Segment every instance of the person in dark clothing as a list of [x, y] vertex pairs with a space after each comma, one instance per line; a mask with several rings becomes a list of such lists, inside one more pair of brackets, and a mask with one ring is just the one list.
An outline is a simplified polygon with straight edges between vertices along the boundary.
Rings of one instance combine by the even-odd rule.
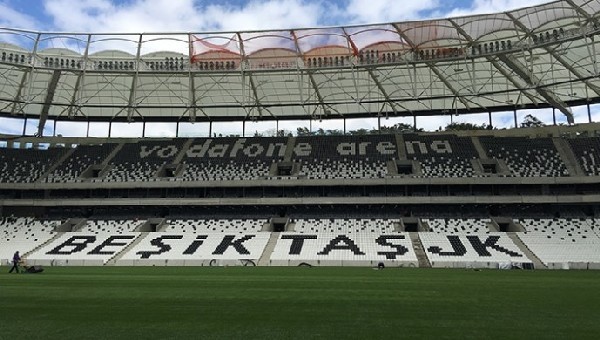
[[13, 265], [14, 266], [10, 269], [9, 273], [12, 273], [14, 269], [17, 273], [19, 273], [19, 265], [21, 261], [21, 258], [19, 254], [19, 251], [16, 251], [13, 256], [13, 261], [12, 259]]

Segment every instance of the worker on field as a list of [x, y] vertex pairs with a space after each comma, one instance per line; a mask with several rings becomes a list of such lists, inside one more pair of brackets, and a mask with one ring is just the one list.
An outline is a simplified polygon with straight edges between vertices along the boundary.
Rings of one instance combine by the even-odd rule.
[[14, 272], [12, 271], [15, 270], [16, 270], [17, 273], [19, 273], [19, 265], [21, 261], [21, 258], [19, 252], [20, 251], [16, 251], [13, 256], [12, 263], [13, 261], [13, 265], [9, 272], [10, 273]]

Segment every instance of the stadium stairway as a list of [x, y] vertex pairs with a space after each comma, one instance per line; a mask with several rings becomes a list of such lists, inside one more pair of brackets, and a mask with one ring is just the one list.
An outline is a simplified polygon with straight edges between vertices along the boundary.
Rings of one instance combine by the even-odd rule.
[[61, 232], [56, 232], [56, 234], [52, 237], [41, 244], [30, 251], [26, 252], [27, 253], [22, 254], [22, 258], [26, 260], [29, 255], [34, 253], [38, 251], [40, 249], [44, 247], [63, 235], [65, 233]]
[[474, 147], [478, 154], [480, 159], [485, 159], [483, 160], [489, 159], [485, 150], [480, 141], [478, 137], [471, 137], [471, 140]]
[[423, 245], [419, 237], [419, 233], [417, 232], [410, 232], [409, 235], [411, 239], [413, 245], [413, 249], [416, 255], [418, 262], [419, 268], [431, 268], [431, 265], [425, 253]]
[[38, 183], [42, 183], [47, 177], [50, 174], [57, 168], [67, 159], [75, 152], [75, 148], [71, 148], [70, 150], [65, 153], [62, 157], [48, 168], [45, 173], [44, 173], [35, 181]]
[[296, 144], [296, 137], [289, 137], [287, 142], [286, 149], [283, 161], [286, 162], [290, 162], [292, 161], [293, 153], [294, 148]]
[[180, 151], [173, 160], [172, 163], [175, 164], [180, 164], [190, 147], [194, 141], [194, 140], [195, 139], [191, 138], [184, 143]]
[[586, 174], [583, 170], [578, 162], [576, 157], [574, 153], [565, 139], [561, 138], [553, 138], [553, 143], [568, 171], [571, 176], [586, 176]]
[[257, 263], [257, 266], [268, 266], [270, 263], [271, 254], [272, 254], [276, 246], [280, 233], [278, 232], [272, 232], [270, 236], [269, 240], [266, 246], [265, 247], [263, 252]]
[[124, 143], [119, 143], [110, 153], [102, 162], [101, 164], [100, 164], [103, 168], [107, 166], [110, 162], [120, 151], [124, 146]]
[[396, 143], [397, 145], [397, 149], [399, 160], [408, 160], [405, 146], [405, 142], [402, 134], [395, 134]]
[[513, 242], [527, 257], [534, 265], [535, 270], [536, 269], [548, 269], [548, 267], [544, 264], [542, 262], [523, 242], [517, 235], [515, 232], [508, 232], [507, 235]]
[[107, 261], [103, 264], [106, 266], [112, 266], [117, 265], [118, 261], [128, 252], [132, 249], [143, 240], [151, 233], [148, 232], [142, 232], [136, 239]]

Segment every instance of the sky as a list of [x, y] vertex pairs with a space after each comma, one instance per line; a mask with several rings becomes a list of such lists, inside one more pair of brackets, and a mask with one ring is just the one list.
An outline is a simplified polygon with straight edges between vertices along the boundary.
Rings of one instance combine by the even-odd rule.
[[[42, 31], [65, 32], [143, 33], [160, 32], [191, 32], [253, 30], [314, 27], [389, 22], [497, 12], [544, 3], [548, 0], [336, 0], [332, 1], [316, 0], [119, 0], [0, 0], [0, 26]], [[22, 125], [12, 123], [0, 118], [0, 133], [22, 133]], [[449, 122], [427, 118], [416, 124], [432, 131]], [[496, 117], [495, 125], [512, 125], [511, 114]], [[488, 122], [488, 115], [470, 116], [468, 122], [483, 123]], [[124, 126], [123, 132], [136, 130]], [[27, 126], [28, 133], [36, 129]], [[167, 127], [165, 131], [172, 131], [174, 127]], [[364, 126], [364, 122], [356, 126]], [[407, 123], [413, 123], [411, 118]], [[265, 124], [270, 129], [272, 125]]]

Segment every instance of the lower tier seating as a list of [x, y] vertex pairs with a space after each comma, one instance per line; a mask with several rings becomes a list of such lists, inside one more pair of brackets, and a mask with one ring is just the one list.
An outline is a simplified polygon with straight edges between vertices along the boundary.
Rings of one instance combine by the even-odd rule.
[[267, 221], [266, 219], [196, 219], [173, 219], [168, 221], [163, 231], [167, 232], [184, 233], [190, 233], [194, 234], [203, 233], [237, 233], [258, 232], [262, 230]]
[[51, 220], [38, 220], [31, 218], [4, 218], [0, 223], [0, 259], [4, 263], [9, 263], [16, 251], [20, 252], [21, 256], [33, 250], [45, 242], [51, 239], [55, 234], [54, 229], [62, 222]]
[[486, 233], [490, 231], [488, 226], [492, 221], [489, 219], [422, 219], [429, 227], [429, 231], [440, 234], [457, 233]]
[[294, 231], [300, 233], [313, 233], [318, 232], [341, 233], [358, 233], [362, 232], [377, 233], [391, 233], [395, 231], [394, 221], [385, 219], [299, 219], [294, 221]]
[[255, 264], [261, 256], [270, 237], [270, 233], [250, 233], [238, 234], [216, 233], [202, 233], [194, 234], [190, 233], [161, 232], [148, 234], [141, 241], [129, 250], [117, 261], [117, 265], [202, 265], [207, 266], [225, 264], [239, 264], [239, 261], [247, 261], [246, 264]]
[[365, 232], [359, 233], [342, 233], [316, 232], [314, 233], [281, 233], [270, 259], [270, 264], [276, 266], [284, 266], [305, 264], [327, 266], [362, 266], [369, 265], [374, 266], [381, 262], [394, 266], [419, 266], [409, 235], [405, 233], [386, 234]]
[[[491, 268], [528, 264], [538, 260], [551, 269], [572, 268], [600, 268], [600, 220], [572, 218], [552, 219], [519, 219], [517, 225], [526, 231], [516, 233], [521, 243], [510, 234], [487, 230], [490, 219], [423, 219], [433, 232], [405, 233], [397, 232], [398, 221], [391, 219], [293, 219], [288, 232], [274, 233], [262, 231], [269, 226], [267, 219], [173, 219], [158, 227], [158, 232], [137, 232], [139, 226], [146, 226], [146, 220], [89, 220], [78, 231], [57, 233], [55, 229], [63, 223], [57, 220], [38, 220], [31, 218], [6, 218], [0, 221], [0, 259], [6, 265], [16, 250], [24, 255], [29, 265], [162, 265], [258, 265], [287, 266], [305, 265], [324, 266], [376, 266], [380, 261], [390, 266], [417, 266], [426, 259], [432, 267]], [[422, 247], [412, 243], [418, 235]], [[420, 248], [425, 256], [419, 255]]]
[[548, 267], [557, 269], [573, 267], [578, 268], [586, 268], [588, 263], [600, 263], [600, 220], [588, 219], [522, 219], [518, 222], [525, 228], [526, 232], [522, 233], [517, 233], [519, 237], [528, 248]]
[[141, 233], [134, 233], [80, 232], [66, 232], [26, 257], [28, 265], [68, 265], [72, 266], [93, 265], [103, 265], [122, 251], [139, 237]]
[[519, 249], [506, 234], [502, 233], [472, 234], [450, 234], [420, 233], [419, 236], [432, 267], [471, 267], [496, 268], [501, 265], [515, 263], [532, 263]]
[[78, 231], [96, 234], [105, 233], [114, 233], [119, 234], [136, 231], [134, 230], [140, 225], [144, 224], [145, 220], [88, 220], [85, 225], [81, 227]]

